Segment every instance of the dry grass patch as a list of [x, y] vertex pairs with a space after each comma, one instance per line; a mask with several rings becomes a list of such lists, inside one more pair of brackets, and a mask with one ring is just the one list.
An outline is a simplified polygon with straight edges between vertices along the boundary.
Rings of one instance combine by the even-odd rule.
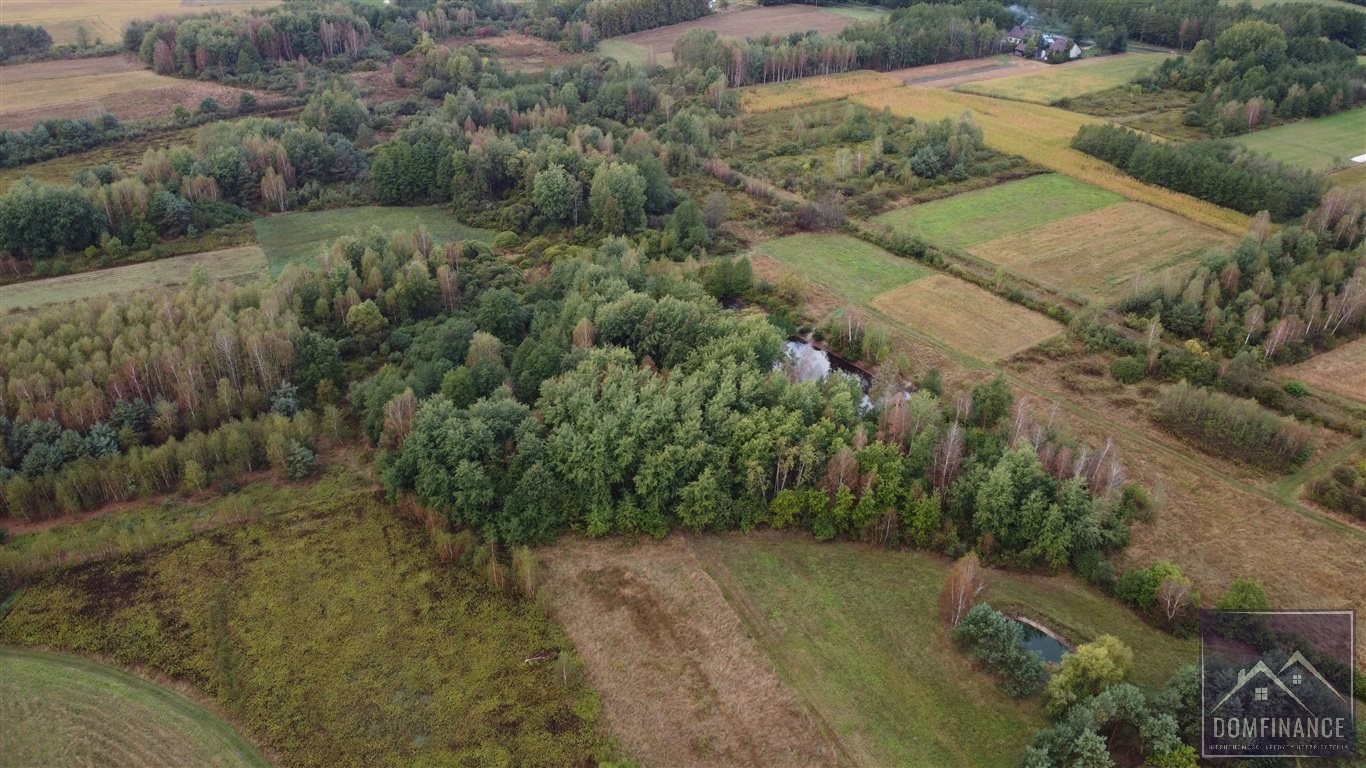
[[1049, 288], [1066, 294], [1075, 292], [1108, 300], [1121, 296], [1132, 277], [1185, 268], [1210, 249], [1233, 243], [1232, 238], [1216, 230], [1195, 224], [1179, 216], [1140, 203], [1122, 202], [1093, 211], [1061, 219], [1033, 229], [981, 243], [967, 249], [971, 254], [1000, 265]]
[[1242, 235], [1247, 229], [1249, 217], [1190, 196], [1141, 182], [1120, 172], [1108, 164], [1070, 148], [1071, 140], [1081, 126], [1104, 121], [1097, 118], [1040, 105], [914, 86], [853, 95], [851, 100], [874, 109], [890, 107], [894, 114], [925, 120], [937, 120], [945, 117], [956, 118], [968, 111], [982, 128], [986, 144], [996, 151], [1022, 156], [1039, 165], [1122, 195], [1235, 235]]
[[996, 79], [986, 82], [960, 85], [959, 90], [988, 96], [1048, 104], [1105, 90], [1128, 83], [1135, 77], [1151, 70], [1167, 58], [1167, 54], [1151, 53], [1127, 53], [1118, 55], [1086, 58], [1063, 65], [1041, 64], [1042, 68], [1028, 73]]
[[540, 553], [547, 568], [547, 585], [554, 614], [570, 636], [605, 707], [609, 725], [626, 751], [643, 765], [694, 766], [805, 766], [838, 764], [845, 761], [800, 700], [783, 683], [682, 536], [674, 536], [662, 541], [631, 543], [620, 539], [598, 540], [565, 539]]
[[211, 280], [221, 280], [249, 278], [265, 273], [267, 266], [265, 254], [259, 247], [250, 246], [188, 255], [64, 276], [0, 286], [0, 314], [30, 310], [52, 304], [74, 302], [96, 297], [124, 294], [142, 290], [187, 284], [196, 268], [202, 268]]
[[495, 37], [481, 38], [460, 42], [467, 42], [493, 49], [498, 55], [500, 64], [506, 69], [518, 72], [539, 72], [562, 66], [568, 67], [575, 66], [586, 60], [587, 56], [561, 51], [557, 45], [543, 39], [523, 34], [511, 33]]
[[57, 118], [88, 119], [107, 112], [124, 121], [169, 118], [177, 105], [193, 110], [206, 98], [214, 98], [222, 107], [231, 108], [236, 106], [242, 90], [215, 83], [194, 81], [156, 75], [131, 56], [113, 56], [92, 59], [48, 61], [0, 67], [0, 129], [27, 130], [40, 120]]
[[893, 75], [863, 70], [841, 74], [798, 79], [775, 84], [747, 88], [741, 92], [741, 107], [749, 113], [763, 113], [849, 97], [857, 94], [881, 91], [897, 87], [901, 81]]
[[1361, 338], [1286, 369], [1284, 373], [1313, 387], [1331, 392], [1361, 402], [1366, 402], [1366, 338]]
[[106, 43], [120, 43], [123, 30], [129, 21], [167, 16], [176, 16], [224, 10], [240, 10], [278, 5], [280, 0], [4, 0], [0, 21], [6, 24], [18, 23], [41, 26], [51, 34], [56, 44], [77, 43], [79, 29], [83, 26], [92, 44], [97, 38]]
[[989, 362], [1003, 359], [1060, 333], [1064, 328], [1057, 322], [1007, 301], [979, 287], [946, 275], [935, 275], [883, 293], [872, 300], [872, 307], [913, 329], [930, 335], [966, 354]]

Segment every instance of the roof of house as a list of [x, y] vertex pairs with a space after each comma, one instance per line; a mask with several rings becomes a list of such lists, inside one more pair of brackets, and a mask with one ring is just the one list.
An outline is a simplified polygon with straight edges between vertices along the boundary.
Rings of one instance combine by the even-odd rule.
[[1067, 52], [1071, 46], [1071, 41], [1064, 37], [1057, 37], [1050, 42], [1047, 49], [1051, 52]]
[[1032, 28], [1023, 27], [1019, 25], [1016, 25], [1009, 31], [1008, 36], [1013, 38], [1024, 39], [1035, 37], [1038, 33], [1038, 31]]

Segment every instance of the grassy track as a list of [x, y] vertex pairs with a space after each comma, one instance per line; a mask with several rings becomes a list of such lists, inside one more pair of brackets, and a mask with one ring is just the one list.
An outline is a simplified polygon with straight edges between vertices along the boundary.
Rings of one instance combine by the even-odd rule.
[[263, 756], [221, 719], [177, 693], [105, 665], [74, 656], [0, 647], [0, 723], [4, 723], [3, 747], [0, 751], [0, 768], [67, 765], [171, 767], [182, 766], [270, 766]]
[[867, 302], [880, 293], [933, 274], [932, 270], [908, 259], [899, 258], [879, 248], [847, 235], [804, 234], [781, 238], [759, 244], [754, 250], [768, 255], [798, 271], [815, 283], [824, 286], [837, 286], [840, 292], [857, 302]]
[[959, 85], [955, 90], [989, 96], [1044, 104], [1052, 104], [1062, 99], [1073, 98], [1105, 90], [1128, 83], [1136, 76], [1147, 72], [1160, 63], [1167, 56], [1153, 53], [1133, 53], [1054, 66], [1042, 71]]
[[288, 263], [316, 258], [334, 239], [342, 236], [366, 234], [372, 227], [386, 233], [396, 230], [413, 230], [424, 225], [436, 241], [448, 241], [472, 239], [489, 242], [493, 235], [492, 231], [465, 226], [454, 216], [439, 208], [413, 208], [366, 206], [322, 211], [285, 214], [256, 220], [255, 226], [258, 238], [269, 262], [272, 273], [277, 275]]
[[1358, 108], [1327, 117], [1304, 120], [1235, 137], [1234, 140], [1256, 151], [1261, 152], [1288, 164], [1315, 171], [1328, 170], [1350, 164], [1350, 158], [1366, 153], [1366, 108]]
[[[692, 545], [773, 660], [782, 678], [795, 688], [832, 728], [859, 765], [1000, 766], [1016, 758], [1044, 720], [1037, 701], [1016, 701], [1000, 692], [990, 677], [976, 670], [954, 649], [935, 615], [937, 596], [950, 563], [945, 559], [918, 552], [897, 552], [850, 543], [822, 543], [797, 535], [765, 534], [693, 538]], [[1136, 650], [1135, 678], [1140, 684], [1158, 686], [1178, 667], [1198, 658], [1194, 642], [1177, 640], [1147, 626], [1127, 610], [1071, 579], [989, 572], [986, 599], [999, 607], [1018, 609], [1040, 619], [1074, 643], [1087, 641], [1103, 633], [1113, 633]]]
[[890, 108], [894, 114], [925, 120], [936, 120], [946, 117], [956, 118], [968, 111], [983, 130], [986, 144], [997, 151], [1022, 156], [1042, 166], [1140, 202], [1160, 208], [1240, 237], [1246, 231], [1250, 217], [1189, 196], [1141, 182], [1120, 172], [1108, 164], [1070, 148], [1070, 143], [1080, 126], [1095, 123], [1100, 119], [1046, 106], [913, 86], [853, 95], [851, 100], [874, 109]]
[[49, 305], [188, 283], [195, 269], [202, 268], [211, 280], [221, 280], [249, 278], [264, 273], [268, 264], [260, 247], [248, 246], [182, 256], [15, 284], [0, 287], [0, 314], [33, 309]]
[[956, 248], [963, 248], [1037, 227], [1050, 222], [1101, 208], [1123, 200], [1122, 196], [1063, 175], [1044, 174], [882, 214], [874, 219], [896, 229], [921, 236], [932, 242]]

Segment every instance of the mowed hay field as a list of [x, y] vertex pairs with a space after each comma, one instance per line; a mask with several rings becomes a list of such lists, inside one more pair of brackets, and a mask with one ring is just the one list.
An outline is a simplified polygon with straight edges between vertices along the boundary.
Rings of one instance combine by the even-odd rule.
[[220, 768], [269, 767], [267, 760], [224, 721], [175, 692], [110, 667], [78, 657], [10, 648], [0, 649], [0, 768], [32, 768], [38, 766], [132, 766], [178, 768], [191, 765]]
[[1000, 98], [1013, 99], [1043, 104], [1051, 104], [1063, 99], [1073, 98], [1105, 90], [1128, 83], [1136, 76], [1148, 72], [1166, 58], [1165, 54], [1136, 52], [1110, 56], [1087, 58], [1061, 65], [1051, 65], [1023, 74], [958, 85], [956, 90]]
[[1092, 211], [1122, 201], [1122, 196], [1060, 174], [1042, 174], [884, 213], [873, 219], [905, 233], [916, 235], [937, 244], [954, 248], [963, 248], [1000, 237], [1016, 234], [1066, 217]]
[[662, 541], [566, 538], [537, 552], [546, 570], [546, 591], [552, 612], [573, 640], [593, 687], [601, 694], [608, 723], [625, 751], [642, 765], [678, 768], [803, 768], [844, 764], [837, 741], [812, 715], [808, 707], [780, 680], [771, 663], [727, 601], [728, 596], [707, 574], [684, 537], [676, 534]]
[[865, 70], [859, 70], [840, 74], [796, 79], [774, 84], [750, 87], [741, 90], [741, 107], [749, 113], [762, 113], [844, 98], [862, 93], [881, 91], [898, 87], [901, 80], [888, 74]]
[[258, 240], [268, 260], [272, 272], [277, 274], [290, 263], [315, 259], [334, 239], [348, 235], [364, 235], [374, 227], [386, 234], [396, 230], [415, 230], [420, 226], [425, 227], [435, 241], [477, 240], [491, 243], [493, 232], [464, 225], [450, 213], [435, 207], [418, 208], [363, 206], [322, 211], [290, 213], [257, 219], [254, 224]]
[[[484, 576], [458, 564], [438, 562], [428, 533], [376, 499], [366, 483], [342, 493], [315, 491], [303, 503], [251, 523], [219, 529], [136, 556], [76, 566], [33, 578], [0, 622], [0, 643], [94, 654], [144, 668], [193, 686], [215, 701], [252, 740], [288, 766], [302, 768], [382, 768], [386, 766], [583, 766], [618, 757], [599, 724], [601, 701], [584, 683], [564, 633], [528, 601], [490, 590]], [[542, 651], [564, 652], [563, 661], [525, 662]]]
[[1178, 214], [1199, 223], [1239, 236], [1245, 233], [1250, 220], [1247, 216], [1186, 195], [1141, 182], [1120, 172], [1108, 164], [1070, 148], [1070, 143], [1080, 126], [1101, 122], [1096, 118], [1041, 105], [997, 99], [971, 94], [913, 86], [853, 95], [850, 100], [878, 110], [888, 107], [897, 115], [925, 120], [957, 118], [967, 111], [982, 128], [986, 145], [1000, 152], [1018, 155], [1051, 170], [1068, 175], [1136, 201]]
[[131, 20], [209, 12], [219, 10], [235, 10], [276, 5], [282, 0], [5, 0], [0, 5], [0, 23], [37, 25], [47, 30], [57, 44], [75, 43], [78, 39], [78, 29], [84, 27], [92, 43], [98, 38], [107, 43], [120, 43], [124, 27]]
[[[1044, 720], [1039, 698], [1020, 702], [1005, 695], [990, 675], [978, 669], [952, 645], [947, 628], [936, 617], [936, 600], [952, 561], [917, 551], [895, 551], [849, 542], [818, 542], [803, 534], [768, 533], [691, 537], [691, 546], [776, 666], [779, 674], [806, 701], [838, 739], [849, 762], [861, 766], [996, 767], [1013, 764]], [[1148, 626], [1123, 606], [1072, 578], [1035, 576], [987, 570], [985, 600], [1006, 611], [1021, 611], [1044, 622], [1074, 645], [1104, 634], [1114, 634], [1135, 650], [1135, 681], [1159, 687], [1179, 666], [1199, 658], [1194, 640], [1178, 640]]]
[[193, 110], [206, 98], [213, 98], [223, 107], [234, 108], [243, 90], [214, 83], [194, 81], [156, 75], [132, 56], [112, 56], [92, 59], [47, 61], [0, 67], [0, 129], [29, 130], [38, 120], [58, 118], [89, 119], [106, 112], [124, 121], [170, 118], [177, 105]]
[[881, 294], [871, 301], [872, 308], [912, 329], [934, 337], [964, 354], [989, 362], [1001, 360], [1063, 332], [1063, 326], [1055, 321], [999, 297], [980, 287], [947, 275], [937, 274]]
[[935, 273], [931, 269], [911, 260], [898, 257], [854, 237], [838, 234], [801, 234], [768, 241], [754, 247], [751, 253], [768, 255], [801, 274], [814, 284], [835, 288], [849, 299], [861, 303], [866, 303], [883, 292]]
[[266, 273], [267, 263], [264, 252], [257, 246], [242, 247], [187, 255], [8, 285], [0, 287], [0, 314], [30, 310], [54, 304], [74, 302], [97, 297], [119, 295], [153, 288], [183, 285], [189, 282], [198, 268], [211, 280], [228, 280], [247, 279]]
[[1133, 279], [1169, 270], [1184, 271], [1212, 249], [1233, 244], [1233, 238], [1221, 232], [1194, 224], [1176, 215], [1139, 203], [1125, 201], [1091, 212], [1057, 220], [1040, 227], [973, 246], [968, 252], [1064, 294], [1077, 293], [1087, 297], [1108, 301], [1120, 299]]
[[1281, 162], [1314, 171], [1322, 171], [1350, 165], [1352, 158], [1366, 153], [1366, 108], [1358, 108], [1326, 117], [1302, 120], [1281, 126], [1233, 137], [1233, 140], [1253, 150], [1267, 154]]
[[1302, 381], [1312, 387], [1328, 391], [1366, 404], [1366, 339], [1359, 339], [1285, 369], [1283, 373], [1290, 378]]

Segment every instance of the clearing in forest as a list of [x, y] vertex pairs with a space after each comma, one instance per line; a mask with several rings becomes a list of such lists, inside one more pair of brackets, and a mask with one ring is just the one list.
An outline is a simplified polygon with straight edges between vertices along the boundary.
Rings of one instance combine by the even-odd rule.
[[0, 753], [0, 766], [127, 765], [170, 768], [190, 765], [223, 768], [269, 768], [266, 759], [223, 720], [174, 691], [97, 662], [74, 656], [0, 647], [0, 723], [4, 723], [3, 749]]
[[980, 287], [947, 275], [937, 274], [879, 295], [871, 301], [871, 307], [912, 329], [936, 338], [964, 354], [988, 362], [999, 361], [1063, 332], [1063, 326], [1055, 321], [997, 296]]
[[202, 269], [210, 280], [248, 279], [266, 273], [267, 261], [261, 247], [247, 246], [168, 258], [50, 278], [0, 286], [0, 314], [31, 310], [58, 303], [68, 303], [96, 297], [124, 294], [153, 288], [184, 285], [189, 283], [196, 269]]
[[316, 259], [337, 238], [349, 235], [364, 235], [373, 227], [386, 234], [398, 230], [412, 231], [423, 225], [436, 242], [472, 240], [491, 242], [494, 235], [492, 231], [466, 226], [446, 210], [434, 207], [422, 208], [364, 206], [320, 211], [290, 213], [257, 219], [254, 224], [259, 242], [267, 257], [273, 274], [277, 274], [292, 262]]
[[1345, 344], [1283, 370], [1290, 378], [1299, 380], [1315, 388], [1326, 390], [1351, 399], [1366, 403], [1366, 337]]
[[44, 61], [0, 67], [0, 129], [28, 131], [40, 120], [63, 118], [88, 120], [107, 112], [124, 121], [169, 119], [178, 105], [194, 111], [205, 98], [212, 98], [223, 108], [236, 108], [242, 89], [219, 84], [157, 75], [132, 56], [110, 56], [90, 59]]
[[1071, 148], [1070, 143], [1080, 126], [1102, 122], [1096, 118], [1042, 105], [997, 99], [971, 94], [912, 86], [854, 95], [851, 100], [877, 110], [889, 107], [894, 114], [924, 120], [938, 120], [946, 117], [957, 118], [968, 111], [983, 130], [986, 145], [1002, 153], [1019, 155], [1039, 165], [1127, 197], [1180, 215], [1202, 224], [1239, 236], [1245, 233], [1250, 219], [1246, 215], [1170, 190], [1138, 181], [1106, 163]]
[[890, 89], [900, 85], [900, 80], [890, 74], [864, 70], [838, 74], [794, 79], [783, 82], [746, 88], [741, 91], [741, 105], [744, 111], [751, 113], [763, 113], [845, 98], [857, 94]]
[[1351, 158], [1366, 154], [1366, 106], [1322, 118], [1307, 119], [1234, 137], [1233, 140], [1255, 151], [1266, 154], [1279, 161], [1312, 171], [1324, 171], [1352, 165]]
[[1136, 52], [1107, 56], [1090, 57], [1060, 65], [1048, 65], [1028, 73], [959, 85], [956, 90], [989, 96], [1045, 104], [1098, 92], [1129, 83], [1135, 77], [1150, 71], [1168, 57], [1159, 53]]
[[933, 270], [913, 260], [898, 257], [878, 247], [847, 235], [837, 234], [801, 234], [776, 239], [756, 245], [752, 252], [770, 256], [799, 273], [815, 285], [833, 287], [852, 301], [866, 303], [881, 293], [933, 274]]

